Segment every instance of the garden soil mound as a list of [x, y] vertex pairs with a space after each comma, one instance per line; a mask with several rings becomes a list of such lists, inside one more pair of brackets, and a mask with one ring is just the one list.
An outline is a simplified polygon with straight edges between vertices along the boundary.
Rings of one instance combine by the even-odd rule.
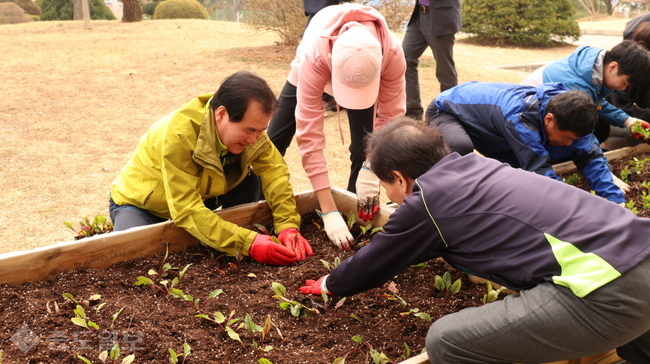
[[[98, 355], [118, 342], [122, 350], [119, 362], [126, 355], [135, 354], [135, 363], [169, 363], [169, 348], [182, 353], [184, 341], [192, 348], [185, 363], [258, 363], [259, 358], [267, 358], [273, 363], [330, 363], [349, 352], [345, 363], [371, 363], [370, 347], [397, 362], [421, 352], [430, 323], [416, 313], [428, 313], [433, 320], [466, 307], [482, 305], [481, 300], [486, 291], [485, 285], [470, 283], [467, 277], [439, 260], [430, 261], [424, 268], [410, 268], [383, 286], [348, 298], [336, 309], [340, 297], [331, 297], [327, 310], [320, 308], [320, 315], [304, 309], [299, 318], [280, 307], [270, 283], [277, 282], [285, 286], [287, 298], [310, 308], [317, 308], [325, 303], [321, 296], [306, 296], [297, 290], [308, 279], [317, 279], [330, 271], [321, 260], [332, 264], [338, 256], [341, 260], [352, 254], [340, 250], [328, 242], [326, 235], [319, 229], [317, 215], [313, 214], [303, 222], [302, 232], [311, 242], [315, 255], [302, 262], [286, 267], [273, 267], [244, 258], [240, 262], [203, 246], [192, 247], [183, 253], [158, 256], [122, 262], [103, 270], [82, 269], [61, 273], [39, 282], [0, 287], [0, 340], [4, 354], [3, 363], [82, 363], [76, 355], [82, 355], [99, 364]], [[194, 316], [198, 313], [191, 302], [170, 296], [151, 286], [135, 286], [138, 276], [147, 276], [157, 282], [163, 279], [146, 275], [151, 268], [160, 273], [165, 262], [176, 268], [165, 278], [170, 280], [190, 264], [177, 286], [185, 294], [200, 299], [201, 311], [211, 317], [218, 310], [227, 318], [240, 319], [230, 326], [242, 342], [237, 341], [219, 324]], [[96, 333], [72, 323], [75, 305], [62, 297], [66, 292], [80, 301], [88, 320], [97, 324], [99, 329]], [[462, 279], [462, 289], [457, 295], [434, 288], [434, 277], [451, 270], [453, 280]], [[243, 325], [247, 313], [256, 325], [263, 326], [267, 317], [272, 321], [271, 329], [263, 340], [260, 332], [249, 332]], [[209, 294], [218, 289], [224, 290], [218, 297], [205, 301]], [[270, 351], [254, 350], [253, 339], [260, 348], [272, 346]], [[82, 303], [98, 293], [102, 299]], [[360, 336], [362, 344], [351, 339]], [[123, 308], [114, 321], [112, 316]]]

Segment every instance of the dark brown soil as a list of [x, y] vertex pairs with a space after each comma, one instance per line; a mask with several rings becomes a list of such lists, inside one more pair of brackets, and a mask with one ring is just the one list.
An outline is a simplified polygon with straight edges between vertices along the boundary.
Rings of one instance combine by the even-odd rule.
[[[645, 208], [643, 194], [650, 194], [650, 184], [647, 188], [642, 185], [644, 182], [649, 181], [648, 175], [650, 172], [650, 154], [646, 153], [628, 157], [615, 159], [608, 161], [614, 174], [626, 182], [630, 185], [630, 193], [626, 194], [626, 198], [629, 204], [628, 208], [636, 212], [639, 217], [650, 217], [650, 198], [646, 203]], [[577, 187], [588, 191], [592, 191], [584, 179], [580, 174], [579, 182], [574, 185]], [[627, 178], [621, 172], [626, 168], [631, 172]], [[570, 172], [559, 176], [565, 179], [576, 172]], [[645, 158], [649, 160], [644, 163]], [[644, 168], [639, 168], [641, 164]]]
[[[135, 354], [135, 363], [169, 363], [169, 347], [181, 353], [183, 342], [187, 342], [193, 351], [185, 363], [258, 363], [258, 358], [267, 358], [273, 363], [329, 363], [351, 351], [345, 363], [372, 363], [367, 346], [362, 347], [350, 338], [357, 336], [396, 363], [405, 360], [406, 344], [412, 357], [421, 352], [430, 323], [419, 317], [402, 314], [415, 309], [431, 315], [432, 320], [470, 306], [479, 306], [486, 289], [484, 285], [470, 283], [465, 275], [454, 270], [441, 261], [430, 261], [425, 269], [410, 268], [383, 286], [349, 298], [337, 309], [332, 308], [339, 298], [333, 297], [328, 309], [320, 314], [309, 312], [297, 318], [280, 308], [271, 286], [272, 281], [286, 286], [288, 298], [300, 302], [310, 308], [323, 304], [323, 297], [305, 296], [297, 290], [308, 279], [316, 279], [329, 272], [320, 259], [333, 262], [336, 257], [343, 259], [352, 253], [339, 251], [312, 222], [303, 222], [302, 232], [309, 239], [316, 254], [305, 261], [286, 267], [272, 267], [243, 258], [236, 272], [237, 260], [201, 246], [194, 247], [182, 253], [169, 255], [166, 262], [177, 268], [168, 278], [173, 278], [182, 268], [191, 263], [177, 288], [203, 302], [210, 292], [222, 288], [223, 294], [206, 302], [201, 310], [210, 316], [216, 311], [240, 320], [233, 326], [243, 343], [234, 340], [217, 324], [194, 316], [198, 313], [191, 304], [179, 298], [173, 298], [150, 286], [134, 286], [138, 276], [146, 276], [150, 269], [161, 270], [164, 256], [122, 262], [104, 270], [84, 269], [62, 273], [40, 282], [24, 284], [20, 286], [0, 286], [0, 348], [4, 353], [3, 363], [83, 363], [75, 356], [80, 354], [99, 364], [99, 352], [108, 349], [117, 341], [124, 355]], [[81, 301], [99, 293], [102, 299], [84, 307], [88, 319], [99, 326], [100, 332], [94, 333], [72, 323], [75, 305], [61, 298], [66, 292]], [[455, 295], [435, 290], [434, 277], [451, 270], [453, 279], [462, 278], [462, 290]], [[252, 334], [242, 326], [246, 314], [250, 314], [255, 324], [262, 325], [268, 316], [273, 325], [263, 344], [260, 332]], [[253, 350], [253, 339], [261, 346], [272, 345], [272, 350], [265, 352]], [[403, 307], [399, 300], [390, 300], [385, 294], [401, 297], [408, 305]], [[122, 308], [121, 314], [112, 323], [112, 315]]]

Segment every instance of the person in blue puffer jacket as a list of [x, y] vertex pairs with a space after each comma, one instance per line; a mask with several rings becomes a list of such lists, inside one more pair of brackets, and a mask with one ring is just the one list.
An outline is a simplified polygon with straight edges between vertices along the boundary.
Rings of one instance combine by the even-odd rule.
[[600, 196], [618, 204], [625, 205], [625, 194], [613, 181], [611, 171], [600, 148], [592, 142], [592, 132], [598, 119], [597, 108], [590, 96], [581, 91], [571, 91], [561, 83], [549, 83], [535, 87], [504, 83], [468, 82], [443, 92], [431, 102], [426, 113], [426, 122], [439, 128], [450, 149], [464, 155], [476, 150], [483, 155], [520, 168], [562, 181], [553, 171], [552, 163], [571, 158], [592, 189]]

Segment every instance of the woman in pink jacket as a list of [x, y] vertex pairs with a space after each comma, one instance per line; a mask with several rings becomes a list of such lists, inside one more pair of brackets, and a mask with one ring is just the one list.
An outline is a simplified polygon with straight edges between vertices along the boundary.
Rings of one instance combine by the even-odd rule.
[[291, 66], [289, 77], [279, 97], [279, 108], [271, 120], [268, 130], [269, 137], [283, 156], [295, 133], [303, 164], [319, 202], [325, 229], [331, 241], [343, 249], [351, 249], [353, 239], [343, 218], [335, 205], [331, 192], [326, 163], [323, 151], [325, 147], [323, 93], [331, 94], [339, 105], [347, 110], [351, 136], [350, 152], [352, 165], [347, 189], [358, 194], [359, 217], [369, 221], [379, 208], [379, 181], [365, 164], [364, 137], [375, 129], [379, 129], [390, 120], [404, 115], [406, 110], [405, 77], [406, 64], [400, 42], [390, 31], [382, 15], [371, 7], [353, 3], [327, 6], [314, 16], [306, 29]]

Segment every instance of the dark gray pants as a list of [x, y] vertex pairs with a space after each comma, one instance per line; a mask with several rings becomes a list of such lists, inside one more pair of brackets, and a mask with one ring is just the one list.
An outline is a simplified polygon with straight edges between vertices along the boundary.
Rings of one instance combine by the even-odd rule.
[[[250, 171], [249, 175], [238, 185], [230, 191], [223, 195], [205, 200], [204, 201], [205, 206], [211, 210], [221, 207], [226, 208], [252, 202], [260, 201], [263, 197], [261, 190], [261, 182], [259, 177]], [[109, 207], [110, 217], [114, 225], [114, 231], [119, 231], [138, 226], [142, 226], [166, 221], [167, 219], [157, 216], [146, 210], [132, 205], [117, 205], [110, 197], [109, 202]]]
[[583, 298], [578, 298], [567, 288], [550, 283], [543, 283], [533, 288], [477, 308], [468, 308], [441, 318], [432, 325], [426, 338], [426, 348], [431, 363], [539, 363], [565, 360], [593, 355], [617, 348], [618, 355], [635, 364], [650, 364], [650, 272], [650, 259], [647, 259], [632, 270]]
[[407, 109], [422, 109], [418, 72], [419, 58], [429, 46], [432, 50], [436, 64], [436, 76], [440, 84], [440, 92], [458, 85], [457, 73], [453, 57], [453, 48], [455, 40], [454, 34], [440, 35], [431, 35], [430, 17], [426, 16], [419, 16], [419, 10], [415, 10], [414, 19], [407, 27], [405, 35], [402, 44], [403, 49], [407, 66], [405, 77], [406, 83]]

